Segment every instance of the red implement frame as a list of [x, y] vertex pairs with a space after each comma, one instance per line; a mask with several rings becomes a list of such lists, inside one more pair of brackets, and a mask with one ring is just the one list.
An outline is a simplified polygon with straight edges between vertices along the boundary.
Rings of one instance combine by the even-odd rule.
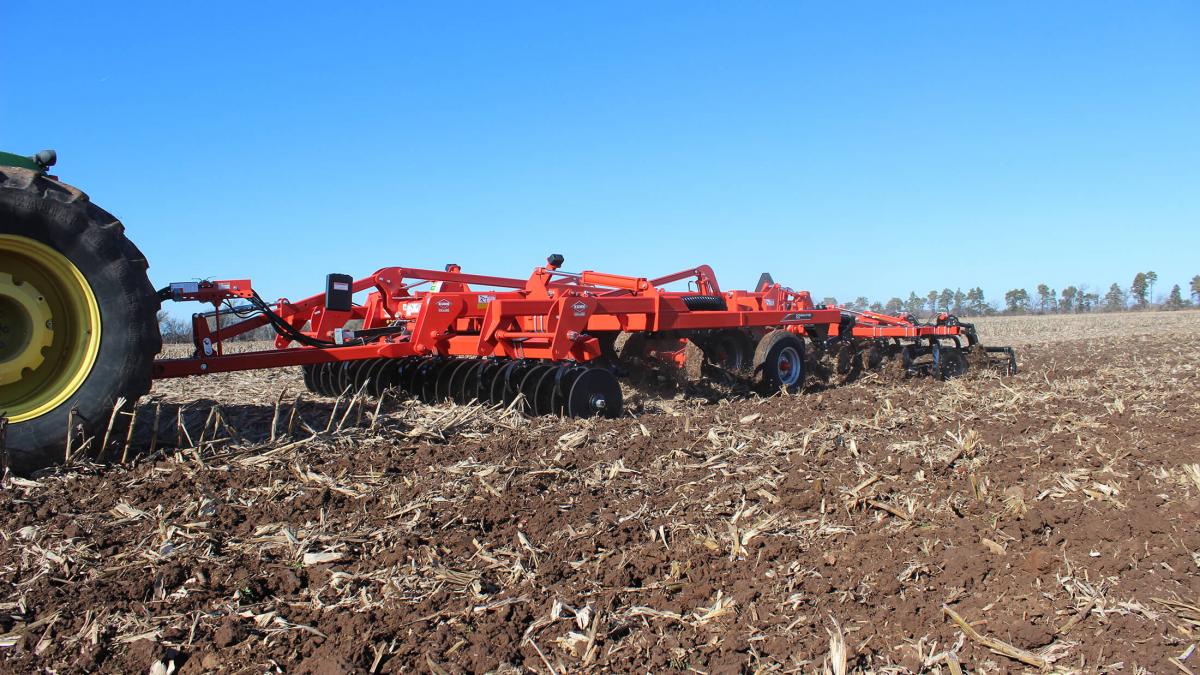
[[[226, 354], [222, 342], [273, 322], [264, 312], [221, 326], [222, 317], [246, 315], [246, 306], [220, 310], [231, 299], [257, 298], [247, 280], [172, 284], [170, 299], [212, 303], [217, 311], [193, 316], [196, 357], [155, 360], [154, 378], [165, 378], [342, 361], [431, 355], [454, 356], [488, 356], [586, 362], [602, 355], [597, 333], [634, 332], [675, 334], [731, 328], [836, 331], [842, 310], [815, 307], [808, 292], [797, 292], [775, 284], [765, 284], [756, 291], [722, 291], [707, 264], [654, 279], [587, 271], [569, 274], [548, 263], [523, 279], [466, 274], [453, 264], [443, 271], [389, 266], [352, 283], [353, 293], [369, 292], [364, 303], [345, 311], [328, 309], [325, 293], [294, 302], [283, 298], [268, 309], [294, 333], [276, 338], [275, 349]], [[663, 285], [689, 280], [689, 292], [662, 290]], [[708, 296], [705, 308], [688, 308], [696, 296]], [[345, 329], [349, 321], [361, 321], [361, 328]], [[309, 344], [296, 344], [297, 333]]]
[[933, 324], [921, 324], [915, 317], [909, 316], [900, 317], [867, 311], [848, 310], [843, 308], [842, 311], [855, 317], [855, 322], [852, 328], [852, 337], [864, 339], [909, 338], [951, 338], [959, 336], [967, 338], [972, 345], [975, 341], [974, 333], [957, 323], [949, 314], [943, 313], [937, 315]]

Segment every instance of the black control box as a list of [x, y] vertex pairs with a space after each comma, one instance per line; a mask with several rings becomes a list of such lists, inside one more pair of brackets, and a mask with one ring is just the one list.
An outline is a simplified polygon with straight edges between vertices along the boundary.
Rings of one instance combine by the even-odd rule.
[[325, 295], [325, 309], [332, 311], [350, 311], [353, 303], [353, 277], [345, 274], [332, 273], [327, 275], [327, 279]]

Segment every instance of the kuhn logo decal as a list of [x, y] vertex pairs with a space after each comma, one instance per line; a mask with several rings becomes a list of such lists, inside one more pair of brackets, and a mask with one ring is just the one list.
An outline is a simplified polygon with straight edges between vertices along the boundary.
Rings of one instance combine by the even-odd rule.
[[443, 313], [447, 313], [450, 311], [452, 303], [449, 299], [444, 298], [437, 301], [436, 304], [438, 311]]
[[587, 304], [582, 301], [578, 301], [572, 305], [572, 309], [576, 317], [582, 317], [586, 315], [587, 311]]

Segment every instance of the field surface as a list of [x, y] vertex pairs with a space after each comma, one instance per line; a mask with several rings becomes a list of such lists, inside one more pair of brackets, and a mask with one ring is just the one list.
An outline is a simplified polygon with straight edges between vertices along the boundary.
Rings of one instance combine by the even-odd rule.
[[[949, 383], [871, 375], [851, 383], [817, 383], [801, 396], [765, 398], [631, 392], [623, 419], [570, 421], [467, 406], [324, 399], [306, 393], [295, 370], [163, 382], [141, 403], [130, 463], [110, 466], [79, 463], [33, 480], [8, 477], [0, 497], [0, 670], [8, 672], [248, 673], [673, 672], [1200, 672], [1200, 433], [1200, 312], [1114, 316], [1001, 318], [978, 321], [985, 342], [1018, 345], [1023, 372], [1012, 379], [979, 372]], [[157, 451], [147, 454], [156, 409]]]

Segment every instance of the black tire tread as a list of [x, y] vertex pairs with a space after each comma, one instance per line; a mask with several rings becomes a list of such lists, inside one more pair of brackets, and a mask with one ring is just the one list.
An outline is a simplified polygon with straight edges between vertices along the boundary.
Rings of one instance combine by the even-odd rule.
[[28, 473], [62, 460], [67, 411], [74, 406], [87, 436], [101, 432], [118, 397], [123, 397], [130, 404], [150, 390], [153, 359], [162, 346], [157, 320], [160, 301], [147, 275], [148, 262], [144, 254], [126, 237], [124, 225], [113, 215], [91, 202], [85, 192], [36, 172], [18, 168], [0, 167], [0, 219], [4, 224], [4, 232], [25, 235], [49, 245], [70, 257], [92, 283], [100, 277], [123, 292], [123, 297], [96, 296], [101, 306], [102, 338], [97, 365], [79, 390], [60, 407], [38, 418], [10, 426], [7, 446], [9, 466], [18, 473]]
[[725, 298], [719, 295], [686, 295], [681, 298], [687, 308], [692, 311], [727, 311], [727, 304]]
[[[764, 392], [770, 394], [777, 393], [778, 386], [766, 372], [764, 367], [775, 347], [781, 343], [792, 342], [798, 346], [802, 365], [804, 357], [804, 343], [799, 337], [786, 330], [778, 329], [767, 333], [757, 344], [753, 359], [753, 373]], [[792, 387], [792, 391], [799, 390], [803, 384], [803, 378], [796, 386]]]

